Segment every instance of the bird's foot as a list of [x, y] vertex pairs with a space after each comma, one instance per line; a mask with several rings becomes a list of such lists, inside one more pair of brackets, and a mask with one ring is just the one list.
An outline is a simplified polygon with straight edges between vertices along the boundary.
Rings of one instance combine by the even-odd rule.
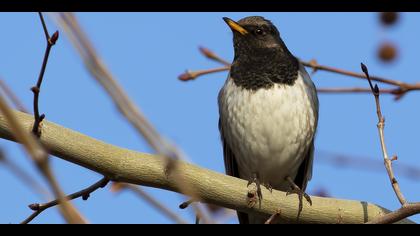
[[295, 194], [299, 195], [298, 196], [299, 202], [298, 214], [297, 218], [298, 220], [303, 209], [303, 197], [305, 198], [308, 203], [312, 206], [312, 201], [309, 195], [307, 194], [299, 188], [300, 187], [296, 185], [290, 176], [287, 176], [286, 179], [289, 183], [291, 187], [291, 190], [286, 193], [286, 195]]
[[266, 189], [270, 191], [271, 194], [273, 189], [273, 188], [270, 183], [263, 183], [263, 185]]
[[248, 201], [248, 205], [249, 207], [253, 207], [256, 203], [258, 200], [260, 207], [261, 205], [262, 195], [261, 188], [261, 184], [257, 173], [254, 173], [252, 178], [249, 180], [247, 185], [248, 189], [248, 195], [247, 193]]

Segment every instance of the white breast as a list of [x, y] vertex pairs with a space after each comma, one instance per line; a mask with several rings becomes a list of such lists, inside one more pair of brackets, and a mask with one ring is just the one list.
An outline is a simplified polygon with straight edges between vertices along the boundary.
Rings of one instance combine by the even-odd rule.
[[260, 180], [264, 183], [270, 183], [275, 189], [285, 189], [288, 185], [283, 181], [287, 175], [294, 178], [301, 163], [305, 157], [313, 139], [317, 123], [318, 111], [318, 102], [315, 88], [306, 71], [302, 67], [293, 86], [277, 84], [273, 88], [254, 91], [244, 89], [235, 85], [232, 79], [228, 79], [219, 94], [219, 110], [225, 139], [235, 155], [239, 167], [240, 177], [244, 179], [250, 179], [253, 173], [259, 173]]

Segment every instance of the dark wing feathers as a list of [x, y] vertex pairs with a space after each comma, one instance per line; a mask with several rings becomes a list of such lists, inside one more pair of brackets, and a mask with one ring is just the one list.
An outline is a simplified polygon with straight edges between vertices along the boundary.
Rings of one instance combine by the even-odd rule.
[[[221, 138], [223, 146], [223, 150], [225, 167], [226, 174], [235, 177], [240, 178], [239, 173], [238, 165], [237, 164], [234, 155], [229, 146], [225, 140], [220, 119], [219, 120], [219, 128], [221, 136]], [[249, 224], [249, 219], [248, 214], [237, 211], [238, 219], [240, 224]]]
[[298, 170], [298, 172], [294, 180], [295, 184], [299, 186], [303, 192], [304, 190], [305, 192], [307, 185], [308, 181], [311, 179], [312, 175], [312, 168], [314, 152], [314, 140], [312, 140], [310, 147], [305, 158], [300, 166]]

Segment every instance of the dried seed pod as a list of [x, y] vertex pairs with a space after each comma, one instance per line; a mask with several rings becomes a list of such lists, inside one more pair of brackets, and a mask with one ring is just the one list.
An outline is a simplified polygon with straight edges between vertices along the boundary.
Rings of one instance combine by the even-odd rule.
[[381, 44], [378, 50], [378, 56], [381, 61], [385, 62], [389, 62], [393, 61], [397, 57], [398, 51], [395, 45], [391, 43], [387, 42]]
[[381, 12], [380, 15], [380, 20], [383, 25], [388, 26], [395, 24], [398, 21], [399, 17], [399, 13], [395, 12]]

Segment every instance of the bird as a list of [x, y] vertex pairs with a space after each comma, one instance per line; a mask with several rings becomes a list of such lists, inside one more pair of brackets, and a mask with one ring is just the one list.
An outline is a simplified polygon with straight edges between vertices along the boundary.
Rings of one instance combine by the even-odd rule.
[[[318, 122], [319, 104], [316, 88], [308, 73], [300, 62], [288, 49], [282, 39], [278, 30], [271, 21], [261, 16], [248, 16], [236, 22], [228, 17], [223, 18], [233, 33], [234, 58], [229, 70], [228, 76], [218, 95], [219, 119], [219, 129], [222, 143], [225, 168], [226, 174], [243, 179], [248, 181], [248, 186], [253, 183], [257, 186], [257, 196], [260, 203], [263, 197], [261, 193], [261, 185], [270, 190], [274, 189], [299, 194], [299, 215], [302, 210], [302, 202], [303, 196], [312, 205], [311, 199], [305, 192], [308, 182], [312, 177], [314, 153], [314, 141]], [[244, 224], [263, 223], [268, 219], [258, 215], [244, 213], [237, 211], [239, 223]]]

